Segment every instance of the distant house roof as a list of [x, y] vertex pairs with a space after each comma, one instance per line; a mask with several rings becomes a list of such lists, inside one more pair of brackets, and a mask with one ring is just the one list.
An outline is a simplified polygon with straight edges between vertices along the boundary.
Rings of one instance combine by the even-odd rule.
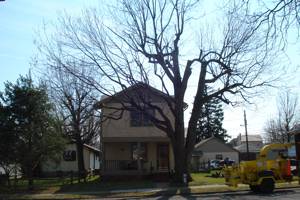
[[[229, 145], [224, 142], [220, 139], [213, 136], [212, 137], [205, 139], [201, 141], [194, 146], [194, 153], [197, 154], [197, 149], [201, 148], [203, 146], [207, 143], [208, 143], [213, 140], [217, 141], [218, 143], [222, 145], [226, 148], [228, 149], [228, 148], [234, 151], [238, 152], [238, 151]], [[217, 148], [216, 150], [218, 150]]]
[[[261, 135], [255, 134], [257, 135], [248, 135], [248, 142], [260, 141], [258, 142], [262, 141], [261, 142], [263, 141]], [[246, 142], [246, 136], [245, 135], [241, 135], [241, 142]]]
[[[248, 143], [249, 151], [250, 152], [258, 153], [263, 146], [263, 143]], [[238, 146], [234, 147], [235, 149], [242, 153], [247, 152], [247, 148], [246, 143], [244, 143]]]
[[[84, 146], [85, 147], [92, 151], [100, 153], [100, 149], [97, 148], [87, 144], [83, 144]], [[70, 143], [72, 144], [76, 143], [74, 139], [71, 139]]]
[[99, 153], [100, 151], [98, 148], [91, 146], [87, 144], [84, 144], [85, 147], [91, 150]]
[[205, 139], [200, 141], [200, 142], [195, 145], [195, 149], [199, 148], [200, 147], [206, 143], [214, 139], [216, 139], [216, 137], [212, 137]]
[[293, 129], [289, 132], [289, 134], [293, 135], [297, 135], [300, 134], [300, 124], [296, 124], [298, 125], [295, 125]]

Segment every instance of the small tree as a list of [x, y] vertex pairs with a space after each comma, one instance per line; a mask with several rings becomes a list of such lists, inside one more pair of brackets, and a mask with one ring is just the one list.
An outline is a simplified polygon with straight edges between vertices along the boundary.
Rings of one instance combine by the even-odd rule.
[[214, 136], [224, 141], [225, 143], [230, 136], [226, 134], [227, 131], [222, 127], [224, 116], [223, 108], [222, 107], [221, 102], [219, 99], [213, 98], [208, 102], [203, 105], [199, 120], [198, 119], [196, 133], [197, 134], [197, 138], [196, 142], [199, 142], [204, 139]]
[[13, 125], [9, 119], [9, 114], [10, 116], [9, 110], [7, 107], [3, 106], [1, 102], [0, 103], [0, 139], [1, 137], [0, 144], [0, 165], [4, 170], [7, 177], [8, 185], [10, 185], [10, 184], [9, 178], [13, 169], [16, 164], [16, 142], [17, 138], [15, 133], [12, 130]]
[[5, 84], [5, 91], [2, 95], [1, 98], [3, 105], [8, 111], [7, 119], [12, 125], [7, 128], [10, 133], [16, 134], [16, 140], [12, 141], [16, 149], [16, 159], [23, 169], [28, 180], [28, 189], [33, 189], [33, 179], [34, 171], [39, 164], [44, 160], [58, 157], [62, 151], [64, 146], [64, 141], [61, 133], [57, 127], [59, 127], [57, 119], [53, 115], [52, 105], [49, 102], [45, 88], [41, 86], [34, 86], [31, 77], [23, 77], [21, 76], [15, 84], [9, 82]]
[[278, 142], [280, 143], [291, 142], [289, 133], [299, 121], [299, 116], [297, 115], [298, 107], [298, 100], [296, 96], [294, 95], [289, 91], [283, 91], [279, 96], [277, 103], [277, 116], [274, 116], [276, 117], [271, 119], [266, 123], [265, 130], [265, 135], [268, 142]]

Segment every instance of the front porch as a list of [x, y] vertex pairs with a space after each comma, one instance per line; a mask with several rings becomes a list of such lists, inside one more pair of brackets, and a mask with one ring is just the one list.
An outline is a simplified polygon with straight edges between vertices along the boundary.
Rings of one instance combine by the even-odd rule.
[[104, 142], [104, 154], [102, 170], [102, 175], [114, 176], [117, 175], [126, 175], [135, 176], [148, 175], [160, 173], [168, 173], [174, 169], [173, 153], [169, 143], [167, 142]]

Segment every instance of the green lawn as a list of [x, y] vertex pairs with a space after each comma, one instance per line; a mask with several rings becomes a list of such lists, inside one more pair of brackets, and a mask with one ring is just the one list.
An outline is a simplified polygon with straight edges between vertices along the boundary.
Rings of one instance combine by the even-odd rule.
[[[117, 190], [126, 189], [149, 188], [156, 187], [156, 183], [150, 180], [136, 180], [114, 181], [101, 181], [100, 176], [95, 176], [88, 179], [86, 183], [82, 182], [78, 183], [77, 179], [74, 178], [72, 185], [70, 179], [71, 178], [62, 178], [64, 179], [56, 178], [52, 178], [38, 179], [34, 180], [34, 184], [35, 192], [44, 193], [49, 193], [70, 192], [77, 191], [81, 192], [82, 191], [86, 192], [93, 191], [98, 191]], [[201, 185], [220, 184], [224, 184], [224, 178], [215, 178], [211, 175], [219, 171], [213, 171], [210, 173], [191, 173], [193, 181], [189, 183], [190, 186]], [[0, 185], [0, 192], [4, 193], [17, 192], [21, 192], [26, 191], [27, 187], [27, 181], [23, 179], [19, 180], [15, 191], [12, 186], [12, 188], [2, 187]]]
[[99, 176], [95, 179], [89, 181], [85, 183], [79, 183], [71, 185], [70, 184], [61, 186], [59, 192], [63, 192], [82, 191], [87, 191], [85, 192], [92, 191], [98, 191], [117, 190], [128, 189], [147, 188], [151, 188], [155, 186], [155, 182], [148, 180], [134, 180], [114, 181], [101, 181]]
[[[146, 188], [150, 188], [157, 187], [157, 183], [150, 180], [135, 180], [113, 181], [101, 181], [100, 176], [95, 176], [88, 179], [87, 182], [82, 182], [78, 183], [78, 182], [75, 178], [72, 185], [69, 178], [60, 179], [58, 178], [36, 179], [34, 182], [34, 191], [31, 193], [61, 193], [84, 192], [103, 191], [116, 190], [131, 189]], [[207, 185], [224, 184], [225, 182], [223, 177], [217, 177], [219, 178], [212, 177], [212, 174], [215, 174], [220, 171], [211, 171], [211, 173], [192, 173], [191, 175], [193, 180], [189, 184], [190, 186], [203, 185]], [[17, 185], [16, 190], [12, 187], [11, 188], [0, 186], [0, 193], [21, 193], [27, 191], [27, 180], [19, 180]], [[163, 184], [166, 186], [169, 184]]]
[[[75, 179], [73, 180], [73, 184], [71, 184], [70, 178], [52, 178], [34, 179], [34, 189], [33, 193], [50, 193], [71, 192], [77, 191], [80, 192], [99, 191], [116, 190], [125, 189], [146, 188], [150, 188], [155, 186], [154, 182], [146, 180], [142, 180], [138, 181], [137, 180], [115, 181], [101, 181], [99, 176], [95, 176], [90, 178], [85, 182], [81, 181], [80, 183]], [[17, 185], [16, 189], [12, 186], [11, 188], [5, 187], [0, 185], [0, 193], [18, 193], [23, 192], [27, 190], [27, 181], [23, 179], [19, 179]], [[13, 180], [11, 184], [13, 185]]]
[[217, 177], [219, 178], [212, 177], [212, 175], [220, 171], [211, 171], [211, 173], [192, 173], [191, 175], [193, 180], [189, 184], [190, 186], [199, 185], [205, 185], [220, 184], [224, 184], [225, 182], [224, 178], [222, 177]]

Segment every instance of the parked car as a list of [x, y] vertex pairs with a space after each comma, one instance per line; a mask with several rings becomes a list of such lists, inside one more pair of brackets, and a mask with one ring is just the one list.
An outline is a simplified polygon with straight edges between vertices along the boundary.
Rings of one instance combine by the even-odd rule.
[[219, 169], [220, 167], [220, 163], [219, 165], [220, 161], [221, 160], [210, 160], [209, 164], [211, 169]]
[[298, 174], [297, 168], [297, 164], [298, 164], [296, 159], [291, 159], [290, 162], [291, 168], [291, 172], [293, 176], [297, 176]]
[[227, 166], [231, 166], [236, 163], [234, 162], [236, 161], [227, 158], [225, 159], [220, 161], [219, 163], [220, 167], [224, 167], [226, 165]]

